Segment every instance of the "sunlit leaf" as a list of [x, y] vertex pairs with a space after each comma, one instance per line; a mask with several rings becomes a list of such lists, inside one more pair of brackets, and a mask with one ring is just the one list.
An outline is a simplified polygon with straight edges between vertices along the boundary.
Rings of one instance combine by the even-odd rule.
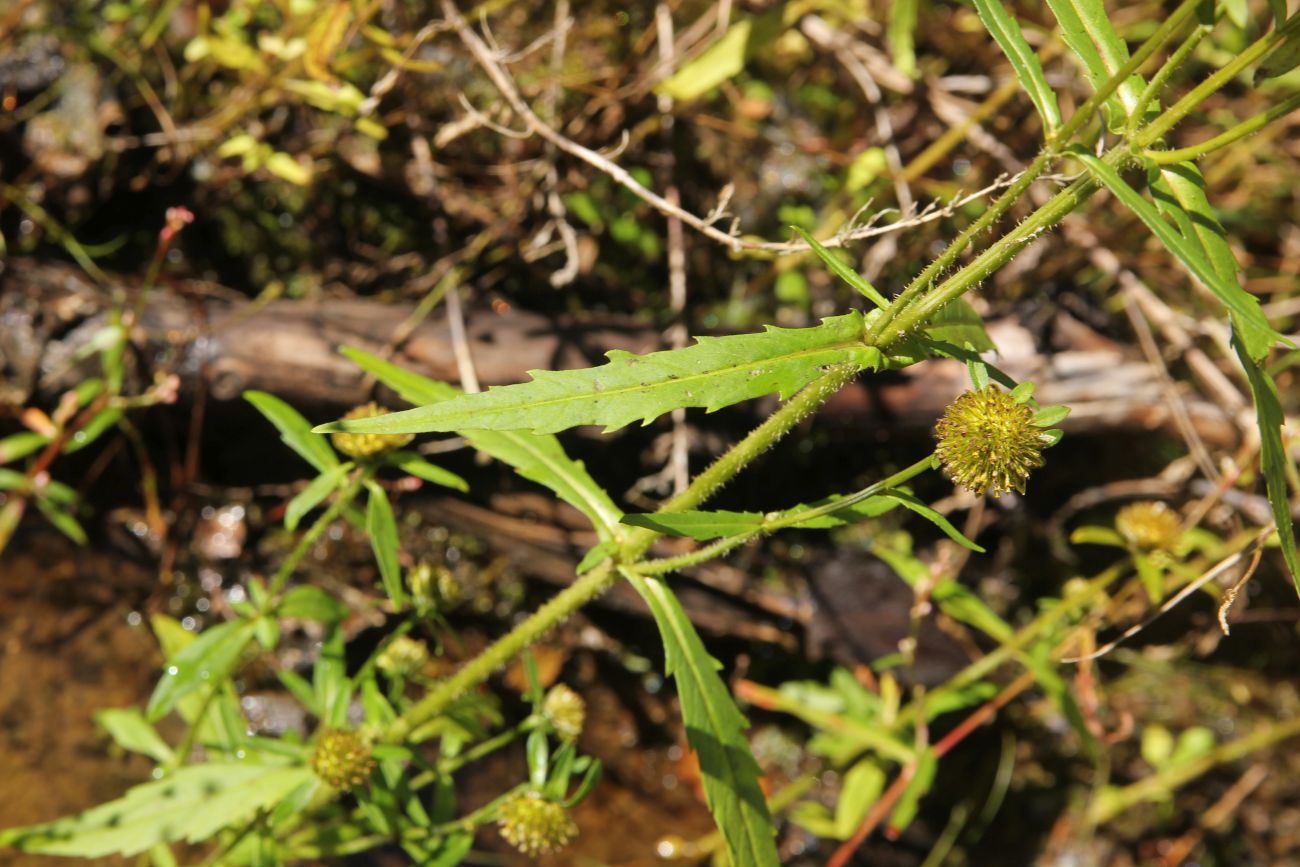
[[254, 636], [255, 627], [252, 621], [239, 620], [212, 626], [166, 661], [164, 671], [148, 703], [146, 715], [149, 720], [156, 721], [168, 712], [185, 696], [202, 687], [215, 687], [233, 671], [243, 651]]
[[285, 528], [291, 531], [296, 529], [302, 518], [342, 485], [353, 465], [349, 462], [331, 468], [321, 473], [305, 488], [292, 498], [285, 509]]
[[1050, 138], [1062, 124], [1056, 94], [1047, 82], [1039, 58], [1027, 42], [1017, 21], [1005, 8], [1000, 0], [975, 0], [975, 5], [982, 22], [1010, 61], [1017, 78], [1041, 117], [1046, 135]]
[[236, 763], [207, 763], [181, 768], [164, 778], [134, 787], [121, 798], [71, 817], [40, 825], [0, 831], [0, 846], [11, 846], [29, 853], [100, 858], [111, 854], [132, 855], [163, 843], [177, 842], [200, 843], [226, 827], [242, 825], [261, 810], [272, 806], [313, 776], [309, 768], [301, 766], [272, 766], [244, 762]]
[[774, 867], [780, 863], [775, 844], [775, 831], [759, 781], [761, 774], [744, 734], [748, 726], [718, 673], [719, 663], [710, 656], [677, 599], [663, 582], [626, 573], [628, 578], [649, 606], [660, 631], [665, 651], [666, 673], [675, 678], [688, 742], [697, 755], [708, 807], [722, 833], [732, 864], [750, 867]]
[[170, 762], [174, 755], [172, 750], [138, 708], [114, 709], [99, 710], [94, 715], [95, 720], [110, 736], [117, 745], [126, 750], [146, 755], [161, 763]]
[[465, 395], [428, 406], [367, 419], [334, 422], [317, 428], [317, 433], [342, 430], [373, 433], [408, 433], [483, 430], [527, 430], [543, 434], [581, 425], [600, 425], [611, 431], [637, 420], [646, 423], [679, 407], [703, 407], [711, 411], [734, 403], [774, 393], [785, 399], [822, 374], [829, 365], [850, 364], [860, 368], [880, 366], [880, 352], [862, 344], [862, 314], [855, 312], [824, 320], [821, 326], [801, 329], [770, 327], [763, 333], [699, 338], [695, 346], [638, 356], [617, 349], [608, 353], [609, 362], [598, 367], [564, 371], [533, 371], [531, 382], [492, 388], [482, 393]]

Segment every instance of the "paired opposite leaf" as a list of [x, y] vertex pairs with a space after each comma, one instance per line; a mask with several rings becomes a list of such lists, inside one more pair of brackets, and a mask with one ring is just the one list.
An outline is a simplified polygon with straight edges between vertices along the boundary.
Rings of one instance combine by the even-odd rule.
[[862, 314], [855, 312], [826, 319], [821, 326], [802, 329], [768, 328], [764, 333], [700, 338], [695, 346], [640, 356], [617, 350], [608, 353], [609, 362], [599, 367], [565, 371], [532, 371], [532, 382], [492, 388], [481, 394], [464, 395], [429, 406], [368, 419], [333, 423], [316, 428], [317, 433], [344, 430], [375, 433], [406, 433], [490, 430], [528, 430], [543, 434], [581, 425], [601, 425], [611, 431], [638, 419], [644, 423], [679, 407], [703, 407], [710, 411], [741, 401], [774, 393], [785, 399], [817, 377], [829, 366], [849, 363], [859, 368], [879, 366], [880, 352], [862, 344]]
[[697, 754], [708, 807], [723, 835], [732, 864], [748, 867], [775, 867], [780, 863], [775, 844], [775, 831], [759, 781], [761, 773], [744, 735], [747, 724], [718, 674], [719, 663], [710, 656], [678, 601], [663, 582], [626, 573], [629, 580], [649, 605], [664, 643], [666, 671], [676, 681], [688, 742]]
[[1010, 61], [1020, 84], [1027, 94], [1042, 119], [1045, 134], [1049, 139], [1062, 124], [1056, 95], [1046, 80], [1039, 58], [1025, 39], [1018, 22], [1007, 11], [1000, 0], [975, 0], [975, 6], [985, 27], [994, 38]]

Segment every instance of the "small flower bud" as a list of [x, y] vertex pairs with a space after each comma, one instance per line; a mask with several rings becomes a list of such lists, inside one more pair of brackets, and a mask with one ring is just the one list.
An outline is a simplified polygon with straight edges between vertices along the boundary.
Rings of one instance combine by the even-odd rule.
[[566, 741], [575, 741], [583, 729], [585, 715], [585, 702], [579, 694], [564, 684], [556, 684], [546, 694], [542, 707], [543, 716], [552, 727], [559, 738]]
[[[338, 432], [330, 435], [334, 446], [341, 453], [355, 459], [364, 459], [387, 450], [400, 448], [413, 440], [412, 434], [378, 434], [368, 433]], [[386, 410], [371, 402], [351, 410], [342, 417], [343, 421], [371, 418], [389, 414]]]
[[393, 640], [379, 655], [376, 662], [379, 669], [390, 675], [408, 676], [421, 670], [429, 659], [428, 647], [424, 642], [402, 635]]
[[363, 784], [368, 778], [375, 764], [369, 742], [357, 732], [344, 729], [328, 729], [320, 733], [311, 760], [311, 765], [316, 774], [329, 785], [339, 789], [348, 789]]
[[562, 805], [535, 792], [516, 794], [500, 806], [499, 830], [503, 838], [523, 854], [532, 857], [556, 851], [564, 847], [578, 834], [578, 829]]
[[1142, 551], [1171, 551], [1176, 547], [1180, 534], [1180, 521], [1177, 513], [1163, 502], [1155, 501], [1138, 501], [1123, 507], [1116, 515], [1115, 528], [1129, 544]]
[[1008, 393], [991, 385], [977, 391], [964, 393], [949, 405], [936, 427], [937, 452], [950, 479], [978, 495], [988, 492], [996, 498], [1009, 491], [1022, 493], [1030, 471], [1043, 465], [1042, 451], [1044, 444], [1041, 430], [1033, 424], [1033, 410], [1026, 404], [1018, 402]]

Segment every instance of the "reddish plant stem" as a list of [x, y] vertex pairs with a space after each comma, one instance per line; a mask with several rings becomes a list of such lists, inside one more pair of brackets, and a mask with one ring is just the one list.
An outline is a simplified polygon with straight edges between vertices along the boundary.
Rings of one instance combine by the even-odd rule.
[[[913, 763], [904, 767], [896, 779], [871, 808], [852, 837], [839, 847], [827, 863], [827, 867], [844, 867], [856, 851], [887, 815], [904, 792], [917, 767]], [[1034, 682], [1034, 676], [1027, 671], [1007, 686], [996, 696], [971, 714], [936, 744], [933, 749], [936, 760], [942, 758], [979, 727], [993, 718], [999, 710], [1031, 686]]]

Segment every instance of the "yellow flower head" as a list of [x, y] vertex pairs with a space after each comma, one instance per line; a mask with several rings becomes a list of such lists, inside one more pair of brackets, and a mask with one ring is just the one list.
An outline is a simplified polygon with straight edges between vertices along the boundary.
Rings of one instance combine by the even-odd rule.
[[533, 857], [561, 849], [577, 836], [578, 830], [562, 804], [548, 799], [536, 792], [527, 792], [515, 795], [501, 805], [499, 822], [500, 832], [503, 838], [523, 854]]
[[420, 671], [429, 660], [429, 650], [424, 642], [402, 635], [393, 640], [379, 655], [376, 662], [380, 670], [390, 675], [398, 675], [407, 676]]
[[[343, 432], [331, 433], [331, 439], [336, 449], [343, 454], [354, 459], [363, 459], [388, 450], [400, 448], [412, 441], [413, 434], [382, 434]], [[342, 417], [343, 421], [371, 418], [389, 414], [386, 410], [371, 402], [351, 410]]]
[[311, 758], [311, 765], [317, 776], [333, 787], [340, 789], [348, 789], [365, 783], [375, 765], [369, 742], [355, 731], [343, 729], [327, 729], [318, 736], [316, 747]]
[[1115, 528], [1129, 544], [1143, 551], [1171, 551], [1176, 547], [1180, 534], [1180, 520], [1177, 512], [1161, 501], [1138, 501], [1123, 507], [1116, 515]]
[[1043, 465], [1042, 451], [1045, 443], [1042, 432], [1033, 422], [1034, 410], [995, 386], [990, 385], [978, 391], [964, 393], [949, 405], [936, 427], [937, 451], [946, 473], [953, 481], [979, 495], [988, 492], [996, 498], [1009, 491], [1023, 492], [1030, 471]]

